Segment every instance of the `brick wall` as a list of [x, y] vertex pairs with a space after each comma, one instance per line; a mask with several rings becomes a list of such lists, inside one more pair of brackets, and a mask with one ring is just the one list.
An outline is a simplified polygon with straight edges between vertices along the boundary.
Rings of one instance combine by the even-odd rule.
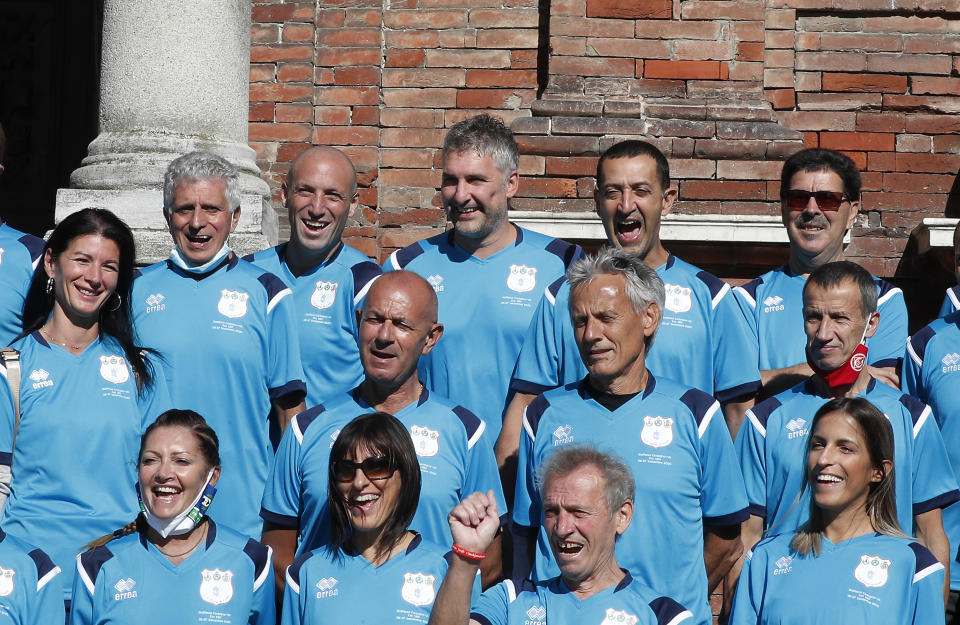
[[429, 0], [299, 2], [255, 0], [251, 73], [250, 140], [274, 189], [292, 157], [310, 142], [343, 146], [361, 169], [363, 209], [347, 236], [366, 253], [377, 257], [444, 227], [438, 200], [438, 149], [446, 128], [463, 117], [487, 110], [510, 123], [520, 142], [522, 183], [514, 209], [542, 211], [590, 211], [596, 157], [607, 145], [628, 136], [652, 140], [669, 156], [680, 191], [678, 213], [777, 214], [780, 161], [803, 146], [822, 146], [846, 151], [864, 171], [864, 206], [847, 253], [875, 273], [908, 281], [929, 278], [931, 260], [907, 244], [922, 217], [957, 216], [957, 172], [960, 162], [960, 0], [856, 0], [848, 5], [830, 0], [729, 1], [725, 0]]

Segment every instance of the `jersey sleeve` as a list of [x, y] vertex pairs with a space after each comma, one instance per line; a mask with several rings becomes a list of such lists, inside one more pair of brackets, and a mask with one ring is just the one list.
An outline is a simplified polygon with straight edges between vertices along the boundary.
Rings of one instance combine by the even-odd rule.
[[139, 394], [137, 399], [142, 421], [143, 430], [155, 421], [159, 415], [165, 412], [173, 407], [165, 372], [162, 365], [155, 358], [150, 360], [153, 364], [153, 376], [152, 385]]
[[468, 441], [466, 474], [461, 492], [463, 497], [474, 492], [486, 492], [492, 489], [496, 502], [500, 518], [508, 513], [492, 443], [487, 433], [485, 423], [477, 418], [480, 424], [476, 431]]
[[699, 401], [691, 403], [691, 397], [695, 395], [702, 401], [709, 397], [699, 391], [691, 390], [682, 398], [687, 404], [694, 403], [694, 412], [702, 414], [698, 427], [700, 456], [702, 469], [700, 502], [705, 526], [725, 526], [738, 524], [748, 518], [748, 503], [741, 474], [730, 434], [720, 410], [719, 403], [710, 398], [711, 403], [705, 406]]
[[61, 569], [54, 564], [47, 554], [36, 548], [28, 554], [37, 567], [37, 575], [35, 593], [31, 592], [28, 609], [30, 622], [41, 623], [60, 623], [64, 621], [65, 615], [64, 608]]
[[361, 309], [367, 293], [377, 278], [379, 278], [383, 271], [377, 264], [370, 261], [358, 263], [351, 268], [351, 272], [354, 286], [353, 301], [354, 310], [358, 311]]
[[741, 427], [736, 438], [736, 449], [749, 507], [749, 514], [763, 518], [766, 518], [766, 484], [765, 427], [752, 409], [747, 411], [745, 423]]
[[[13, 432], [15, 424], [15, 410], [11, 391], [4, 362], [0, 358], [0, 465], [10, 466], [12, 462], [13, 446]], [[23, 365], [21, 361], [21, 386], [22, 384]]]
[[560, 385], [560, 364], [565, 356], [563, 352], [562, 329], [557, 327], [565, 319], [561, 315], [558, 321], [555, 297], [551, 292], [552, 285], [545, 290], [526, 332], [520, 352], [515, 366], [510, 385], [510, 390], [531, 394], [537, 394], [556, 387]]
[[915, 556], [915, 570], [910, 591], [911, 625], [925, 625], [931, 623], [939, 623], [943, 618], [943, 587], [945, 576], [944, 568], [926, 548], [915, 542], [909, 545]]
[[245, 550], [254, 562], [255, 566], [254, 575], [254, 582], [252, 591], [250, 616], [248, 621], [249, 625], [275, 625], [276, 621], [275, 587], [272, 560], [272, 549], [250, 539]]
[[883, 282], [881, 286], [878, 302], [878, 311], [880, 315], [880, 320], [875, 335], [868, 340], [868, 363], [877, 367], [893, 367], [898, 365], [902, 356], [903, 348], [908, 336], [908, 315], [903, 294], [900, 289]]
[[267, 479], [262, 499], [260, 515], [265, 521], [287, 528], [299, 528], [301, 511], [301, 479], [300, 464], [302, 453], [302, 436], [300, 419], [305, 412], [293, 418], [284, 433], [278, 446], [272, 467]]
[[536, 398], [525, 410], [519, 445], [517, 473], [512, 518], [512, 525], [514, 542], [513, 573], [514, 577], [525, 578], [533, 569], [534, 561], [529, 558], [535, 551], [530, 547], [536, 542], [540, 523], [540, 500], [535, 481], [536, 469], [534, 456], [535, 424], [530, 424], [531, 416], [542, 409], [543, 395]]
[[506, 580], [488, 589], [473, 603], [470, 618], [477, 621], [483, 625], [508, 625], [508, 617], [509, 605], [516, 596], [515, 586], [511, 580]]
[[903, 362], [901, 376], [901, 383], [903, 391], [923, 401], [928, 401], [928, 397], [923, 378], [923, 357], [915, 352], [914, 342], [917, 338], [914, 336], [907, 341], [903, 357]]
[[745, 324], [746, 329], [748, 333], [748, 339], [754, 344], [754, 350], [759, 350], [759, 323], [757, 315], [756, 296], [756, 291], [759, 285], [759, 278], [741, 286], [734, 288], [734, 300], [737, 304]]
[[758, 343], [754, 340], [734, 295], [730, 293], [729, 287], [724, 284], [723, 289], [714, 298], [715, 302], [713, 310], [713, 330], [715, 338], [713, 346], [714, 372], [714, 387], [715, 395], [719, 401], [723, 402], [747, 395], [753, 395], [760, 389], [761, 379], [758, 367], [759, 359]]
[[941, 433], [933, 417], [931, 408], [906, 395], [901, 399], [909, 408], [913, 417], [913, 432], [914, 438], [912, 487], [913, 491], [913, 515], [918, 515], [931, 510], [944, 507], [960, 499], [956, 479], [950, 464]]
[[937, 317], [940, 318], [950, 315], [960, 309], [960, 285], [946, 289], [944, 299]]
[[299, 625], [304, 621], [303, 614], [307, 595], [300, 592], [301, 578], [304, 563], [312, 556], [313, 552], [308, 552], [296, 558], [286, 570], [285, 577], [285, 586], [280, 624], [285, 625]]
[[299, 339], [296, 331], [297, 325], [291, 289], [273, 274], [265, 273], [259, 279], [267, 294], [265, 351], [262, 357], [266, 359], [266, 383], [271, 401], [292, 393], [306, 391], [305, 378], [301, 363]]
[[[99, 571], [104, 559], [103, 554], [104, 548], [79, 554], [76, 558], [77, 571], [73, 581], [71, 607], [69, 625], [92, 625], [96, 623], [95, 612], [96, 586]], [[64, 599], [61, 594], [60, 599]]]
[[734, 599], [728, 625], [758, 625], [760, 615], [762, 610], [766, 584], [765, 573], [766, 568], [762, 562], [757, 561], [757, 554], [752, 549], [745, 557]]

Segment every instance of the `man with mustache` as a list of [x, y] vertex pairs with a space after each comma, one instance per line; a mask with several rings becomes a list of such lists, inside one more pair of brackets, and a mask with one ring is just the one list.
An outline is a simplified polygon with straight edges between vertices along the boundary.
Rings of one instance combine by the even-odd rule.
[[[797, 152], [784, 163], [781, 178], [782, 219], [790, 241], [789, 263], [735, 289], [739, 301], [759, 350], [759, 365], [763, 386], [762, 396], [770, 396], [790, 387], [814, 374], [805, 357], [805, 338], [799, 323], [802, 306], [802, 292], [806, 279], [813, 270], [829, 262], [843, 260], [843, 237], [853, 225], [861, 205], [861, 176], [852, 160], [841, 153], [826, 149], [812, 148]], [[899, 388], [898, 370], [908, 332], [908, 318], [902, 290], [876, 277], [880, 325], [868, 342], [870, 374], [889, 385]]]

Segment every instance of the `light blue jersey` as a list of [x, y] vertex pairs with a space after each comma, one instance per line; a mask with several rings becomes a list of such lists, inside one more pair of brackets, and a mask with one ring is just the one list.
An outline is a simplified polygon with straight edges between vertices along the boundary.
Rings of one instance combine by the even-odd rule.
[[729, 625], [832, 625], [843, 624], [896, 625], [932, 625], [944, 622], [943, 567], [926, 548], [910, 540], [875, 534], [860, 536], [835, 544], [823, 536], [820, 557], [800, 555], [790, 549], [791, 533], [764, 539], [746, 555], [730, 618]]
[[[656, 271], [665, 284], [666, 298], [661, 322], [646, 361], [647, 367], [658, 376], [672, 379], [684, 385], [702, 390], [723, 401], [755, 393], [760, 387], [760, 373], [753, 365], [756, 354], [756, 343], [750, 339], [748, 330], [728, 285], [710, 274], [671, 255]], [[579, 354], [569, 313], [570, 286], [563, 277], [547, 288], [527, 332], [511, 382], [511, 390], [533, 394], [578, 381], [588, 374]]]
[[41, 258], [45, 245], [43, 240], [12, 228], [0, 219], [0, 292], [3, 296], [0, 300], [0, 348], [9, 345], [22, 331], [22, 308], [35, 269]]
[[[48, 344], [37, 331], [13, 344], [21, 352], [21, 419], [13, 452], [11, 492], [0, 516], [0, 525], [7, 531], [41, 545], [64, 573], [63, 589], [68, 599], [74, 573], [73, 558], [85, 544], [128, 523], [139, 513], [135, 488], [140, 439], [145, 427], [171, 406], [162, 370], [155, 366], [154, 386], [138, 395], [135, 379], [119, 344], [110, 338], [92, 343], [78, 356], [59, 346]], [[5, 368], [0, 368], [0, 459], [0, 463], [10, 465], [15, 416]]]
[[590, 443], [621, 456], [635, 475], [637, 492], [632, 523], [616, 543], [617, 562], [657, 592], [677, 599], [694, 613], [697, 625], [711, 622], [703, 547], [703, 526], [735, 526], [747, 518], [747, 501], [730, 435], [717, 402], [705, 393], [650, 374], [645, 389], [612, 412], [590, 396], [585, 382], [549, 391], [537, 397], [525, 411], [520, 445], [513, 522], [519, 535], [539, 534], [533, 578], [543, 581], [559, 575], [542, 523], [542, 506], [535, 482], [535, 471], [554, 448], [569, 444]]
[[0, 625], [58, 625], [64, 621], [64, 596], [61, 584], [61, 571], [44, 552], [0, 530]]
[[496, 440], [502, 425], [502, 414], [506, 406], [510, 378], [527, 329], [544, 287], [563, 275], [572, 263], [583, 254], [578, 246], [517, 227], [515, 243], [484, 259], [470, 255], [455, 244], [453, 231], [435, 236], [394, 252], [384, 266], [385, 270], [407, 269], [421, 275], [431, 283], [439, 299], [439, 322], [444, 325], [444, 334], [433, 350], [419, 361], [420, 378], [427, 387], [472, 411], [487, 423], [492, 441]]
[[305, 390], [291, 292], [280, 279], [231, 254], [219, 266], [204, 275], [189, 274], [167, 260], [144, 269], [133, 285], [132, 302], [136, 327], [143, 343], [158, 350], [165, 359], [169, 390], [176, 408], [194, 410], [204, 417], [219, 436], [223, 471], [210, 515], [230, 520], [230, 524], [246, 535], [260, 535], [261, 525], [257, 512], [274, 451], [269, 437], [271, 400]]
[[[334, 554], [323, 548], [299, 555], [287, 569], [281, 624], [286, 625], [323, 625], [327, 624], [376, 625], [427, 623], [434, 599], [448, 568], [447, 553], [438, 546], [423, 540], [417, 534], [404, 552], [395, 555], [377, 567], [358, 554], [339, 550]], [[474, 582], [473, 597], [479, 597], [479, 574]]]
[[[755, 343], [759, 346], [759, 370], [779, 369], [807, 362], [805, 350], [806, 340], [804, 329], [802, 293], [806, 279], [784, 266], [767, 273], [754, 280], [734, 289]], [[866, 341], [869, 351], [867, 356], [868, 364], [878, 367], [893, 367], [899, 364], [908, 332], [908, 316], [902, 291], [882, 279], [874, 278], [877, 284], [880, 321], [875, 334]]]
[[307, 387], [306, 406], [321, 404], [327, 398], [352, 389], [364, 379], [357, 346], [357, 316], [368, 289], [381, 273], [380, 267], [361, 253], [343, 244], [324, 262], [297, 278], [292, 274], [285, 260], [287, 244], [285, 243], [243, 258], [278, 276], [292, 287], [302, 361]]
[[[806, 466], [809, 426], [816, 412], [829, 399], [817, 393], [811, 382], [807, 380], [755, 406], [746, 413], [747, 418], [737, 437], [736, 445], [752, 514], [765, 519], [765, 527], [779, 533], [792, 533], [809, 517], [810, 495], [808, 488], [799, 499]], [[868, 400], [888, 417], [894, 433], [895, 487], [899, 522], [905, 533], [912, 534], [913, 516], [948, 505], [960, 498], [953, 473], [949, 468], [946, 449], [929, 407], [915, 399], [871, 378], [867, 388], [857, 396]]]
[[[916, 333], [907, 344], [907, 349], [902, 375], [903, 389], [931, 406], [946, 445], [948, 456], [955, 476], [960, 481], [960, 402], [957, 397], [960, 385], [960, 315], [955, 313], [944, 318], [938, 319]], [[960, 562], [956, 558], [960, 550], [960, 503], [956, 503], [943, 510], [943, 524], [951, 545], [951, 552], [955, 559], [950, 571], [952, 589], [960, 591]]]
[[472, 607], [471, 618], [484, 625], [564, 625], [568, 624], [611, 625], [678, 625], [692, 622], [693, 614], [679, 603], [652, 590], [634, 579], [627, 573], [621, 582], [585, 599], [579, 599], [559, 577], [541, 583], [505, 581], [487, 590]]
[[[494, 491], [499, 511], [506, 511], [493, 449], [484, 423], [470, 412], [424, 389], [419, 400], [394, 414], [409, 430], [416, 449], [421, 470], [421, 488], [419, 504], [410, 528], [420, 532], [428, 541], [440, 544], [453, 544], [447, 516], [461, 499], [474, 492]], [[277, 452], [276, 460], [264, 493], [261, 516], [266, 520], [280, 526], [300, 529], [299, 555], [328, 543], [330, 514], [327, 506], [329, 459], [331, 446], [343, 427], [358, 416], [376, 411], [354, 390], [297, 415], [285, 433]]]
[[75, 578], [69, 625], [95, 625], [111, 623], [134, 625], [213, 623], [236, 625], [275, 625], [275, 588], [270, 548], [208, 519], [209, 528], [205, 543], [178, 565], [174, 565], [141, 532], [134, 532], [79, 555], [74, 566], [78, 573]]
[[960, 310], [960, 285], [951, 287], [946, 290], [944, 299], [937, 317], [939, 318], [945, 317], [959, 310]]

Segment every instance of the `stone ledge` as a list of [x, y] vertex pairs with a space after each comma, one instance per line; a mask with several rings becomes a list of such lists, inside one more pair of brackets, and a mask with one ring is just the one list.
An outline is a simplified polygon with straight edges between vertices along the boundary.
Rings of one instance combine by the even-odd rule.
[[953, 248], [953, 234], [959, 220], [956, 218], [941, 218], [924, 218], [921, 223], [914, 231], [916, 237], [921, 251], [931, 248], [944, 247]]

